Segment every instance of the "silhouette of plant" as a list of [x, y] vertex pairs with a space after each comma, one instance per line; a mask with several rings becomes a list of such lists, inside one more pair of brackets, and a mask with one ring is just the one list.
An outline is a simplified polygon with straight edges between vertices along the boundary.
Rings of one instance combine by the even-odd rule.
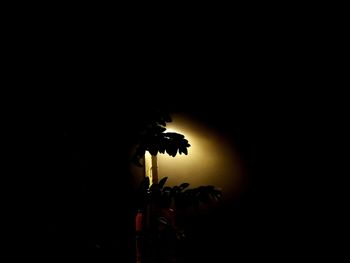
[[177, 186], [170, 187], [164, 185], [169, 177], [165, 177], [160, 180], [159, 183], [154, 183], [150, 186], [149, 178], [145, 177], [140, 186], [138, 192], [138, 202], [141, 206], [145, 207], [151, 203], [156, 205], [160, 208], [164, 209], [173, 207], [174, 208], [178, 208], [197, 207], [201, 203], [207, 203], [214, 200], [215, 201], [221, 198], [222, 192], [218, 189], [211, 185], [205, 186], [200, 186], [196, 188], [187, 188], [191, 185], [188, 183], [183, 183]]
[[147, 151], [154, 156], [160, 153], [166, 153], [174, 158], [178, 153], [180, 154], [184, 153], [185, 155], [189, 154], [187, 149], [190, 145], [184, 135], [178, 133], [172, 132], [167, 132], [165, 127], [167, 122], [171, 122], [172, 120], [169, 114], [161, 111], [156, 111], [152, 118], [148, 118], [144, 124], [141, 127], [137, 137], [137, 147], [135, 152], [131, 160], [138, 166], [142, 166], [140, 161], [143, 157]]
[[[185, 238], [185, 232], [183, 228], [177, 224], [177, 212], [186, 210], [191, 207], [198, 207], [201, 203], [206, 204], [213, 200], [215, 201], [221, 198], [222, 191], [211, 185], [189, 188], [190, 184], [185, 182], [179, 185], [173, 186], [165, 186], [168, 177], [164, 177], [158, 182], [151, 184], [149, 177], [145, 177], [139, 187], [137, 194], [137, 210], [143, 211], [145, 219], [143, 223], [144, 231], [143, 257], [145, 262], [175, 262], [177, 243]], [[188, 148], [191, 146], [185, 136], [181, 134], [173, 132], [166, 132], [166, 123], [172, 121], [171, 116], [163, 111], [155, 111], [153, 115], [148, 116], [143, 123], [141, 123], [137, 138], [137, 146], [131, 161], [138, 166], [142, 166], [142, 160], [147, 150], [153, 156], [160, 154], [167, 154], [174, 157], [178, 154], [188, 154]]]

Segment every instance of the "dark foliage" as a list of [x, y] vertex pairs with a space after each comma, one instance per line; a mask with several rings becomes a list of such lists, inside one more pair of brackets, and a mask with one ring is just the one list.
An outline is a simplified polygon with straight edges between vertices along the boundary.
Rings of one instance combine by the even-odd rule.
[[171, 187], [169, 186], [164, 186], [168, 178], [169, 177], [165, 177], [160, 180], [159, 183], [155, 183], [150, 186], [150, 182], [147, 176], [142, 182], [139, 189], [138, 194], [138, 203], [141, 208], [145, 207], [151, 203], [157, 205], [159, 208], [164, 209], [173, 207], [176, 208], [198, 207], [199, 203], [208, 203], [211, 201], [215, 201], [221, 198], [222, 192], [214, 186], [210, 185], [206, 186], [200, 186], [196, 188], [188, 188], [191, 184], [185, 183]]
[[152, 155], [156, 155], [159, 153], [166, 153], [174, 158], [178, 153], [180, 154], [184, 153], [185, 155], [189, 154], [187, 149], [190, 145], [183, 135], [178, 133], [172, 132], [166, 132], [166, 123], [172, 121], [170, 115], [164, 112], [156, 111], [152, 118], [147, 119], [145, 123], [140, 127], [140, 132], [138, 133], [137, 148], [132, 158], [132, 160], [136, 165], [141, 166], [140, 160], [141, 160], [146, 152], [147, 151]]

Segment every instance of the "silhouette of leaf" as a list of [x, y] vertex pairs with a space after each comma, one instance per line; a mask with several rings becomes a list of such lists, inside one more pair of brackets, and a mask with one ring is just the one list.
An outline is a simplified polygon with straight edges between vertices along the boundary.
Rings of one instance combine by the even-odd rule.
[[172, 195], [174, 195], [174, 196], [178, 194], [180, 191], [180, 187], [178, 186], [174, 186], [172, 189]]
[[159, 188], [162, 189], [166, 182], [168, 178], [169, 177], [165, 177], [161, 179], [158, 184], [159, 184]]
[[183, 183], [178, 187], [182, 190], [183, 190], [189, 186], [191, 184], [187, 183]]
[[212, 195], [216, 197], [218, 199], [222, 197], [222, 191], [215, 189], [214, 189], [212, 193]]
[[209, 193], [208, 193], [204, 191], [202, 193], [201, 191], [198, 197], [198, 198], [201, 202], [206, 203], [210, 201]]
[[150, 186], [149, 190], [152, 191], [156, 189], [160, 189], [160, 188], [159, 184], [155, 183], [154, 183]]
[[165, 153], [166, 145], [165, 147], [164, 141], [160, 141], [159, 144], [158, 152], [159, 151], [161, 153]]
[[149, 153], [154, 156], [157, 155], [158, 151], [156, 147], [152, 145], [148, 148]]
[[[159, 133], [164, 133], [162, 132], [166, 131], [166, 128], [164, 127], [158, 126], [158, 129]], [[164, 122], [164, 126], [166, 125], [164, 121], [163, 124]]]
[[166, 126], [166, 123], [164, 119], [159, 119], [158, 122], [160, 125], [165, 126]]
[[170, 193], [172, 188], [168, 186], [163, 188], [163, 193]]
[[177, 149], [175, 145], [171, 144], [170, 143], [166, 149], [166, 151], [170, 156], [175, 157], [177, 152]]
[[[161, 197], [161, 192], [158, 185], [151, 190], [150, 191], [149, 193], [152, 200], [156, 202], [160, 202], [159, 201]], [[153, 185], [152, 183], [152, 185], [151, 188]]]
[[209, 186], [205, 186], [203, 189], [204, 192], [209, 193], [213, 191], [215, 187], [211, 185], [207, 185]]

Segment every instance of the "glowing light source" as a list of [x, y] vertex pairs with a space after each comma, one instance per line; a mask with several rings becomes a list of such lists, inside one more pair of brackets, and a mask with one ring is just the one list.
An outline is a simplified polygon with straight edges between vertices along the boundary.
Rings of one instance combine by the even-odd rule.
[[233, 193], [240, 189], [242, 174], [242, 170], [238, 156], [235, 152], [231, 141], [214, 128], [185, 116], [173, 114], [173, 122], [167, 124], [165, 132], [174, 132], [183, 134], [192, 146], [188, 148], [188, 155], [178, 154], [174, 157], [164, 154], [157, 154], [157, 175], [159, 178], [168, 177], [167, 184], [171, 186], [180, 184], [184, 182], [188, 183], [193, 187], [197, 187], [201, 185], [214, 185], [222, 188], [224, 193]]
[[150, 185], [154, 183], [158, 183], [158, 169], [157, 160], [157, 156], [153, 156], [148, 152], [146, 152], [145, 155], [145, 176], [150, 178]]
[[178, 130], [179, 129], [170, 128], [166, 128], [166, 131], [164, 132], [169, 132], [182, 133], [183, 135], [183, 132]]

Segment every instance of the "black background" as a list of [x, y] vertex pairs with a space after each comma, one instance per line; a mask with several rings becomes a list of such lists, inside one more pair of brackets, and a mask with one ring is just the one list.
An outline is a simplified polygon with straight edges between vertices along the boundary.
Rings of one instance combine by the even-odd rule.
[[15, 188], [19, 194], [8, 199], [18, 201], [12, 210], [20, 213], [10, 230], [20, 233], [13, 238], [23, 247], [38, 247], [43, 250], [53, 251], [51, 258], [59, 257], [65, 251], [102, 247], [110, 249], [112, 259], [133, 262], [133, 204], [132, 183], [127, 170], [128, 159], [126, 154], [138, 123], [147, 113], [147, 108], [154, 105], [188, 113], [229, 134], [237, 147], [250, 177], [250, 187], [242, 196], [199, 221], [195, 236], [186, 252], [188, 262], [223, 262], [227, 257], [290, 258], [311, 250], [309, 245], [320, 235], [314, 213], [320, 201], [312, 192], [316, 186], [310, 186], [315, 159], [314, 153], [318, 140], [314, 125], [324, 116], [316, 92], [308, 92], [307, 87], [312, 86], [313, 80], [321, 78], [324, 84], [330, 80], [321, 75], [316, 63], [320, 58], [316, 47], [308, 42], [307, 29], [296, 34], [277, 24], [271, 29], [271, 24], [242, 23], [240, 27], [221, 26], [185, 27], [181, 30], [149, 30], [145, 27], [137, 27], [137, 31], [122, 29], [113, 33], [109, 29], [92, 25], [60, 27], [56, 25], [42, 33], [24, 29], [20, 39], [14, 43], [15, 51], [9, 67], [19, 68], [12, 78], [12, 85], [31, 88], [16, 95], [16, 106], [12, 106], [11, 111], [20, 113], [14, 123], [22, 123], [13, 132], [24, 150], [12, 149], [20, 158], [15, 162]]

